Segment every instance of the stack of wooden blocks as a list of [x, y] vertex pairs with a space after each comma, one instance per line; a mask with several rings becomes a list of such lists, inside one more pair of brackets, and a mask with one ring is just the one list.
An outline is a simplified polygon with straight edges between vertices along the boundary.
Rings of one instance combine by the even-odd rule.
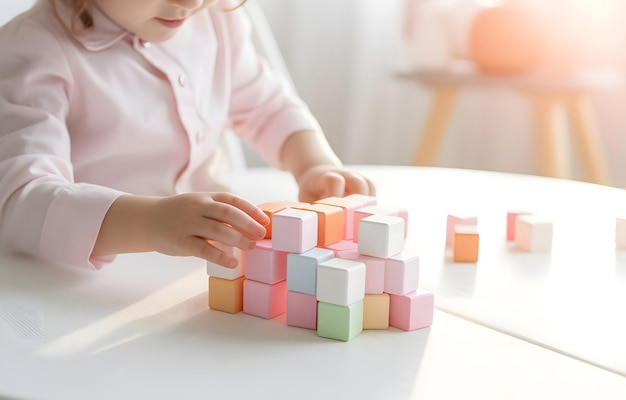
[[378, 207], [375, 197], [359, 195], [323, 199], [313, 204], [286, 202], [271, 202], [258, 205], [271, 219], [265, 240], [258, 241], [254, 249], [244, 252], [237, 249], [221, 247], [236, 255], [240, 261], [237, 268], [229, 269], [209, 262], [206, 267], [209, 278], [209, 308], [232, 313], [241, 312], [268, 319], [286, 313], [286, 323], [290, 326], [315, 330], [320, 337], [346, 341], [369, 329], [386, 329], [391, 326], [408, 331], [424, 328], [432, 324], [434, 303], [433, 293], [419, 289], [419, 256], [403, 252], [408, 216], [405, 210]]

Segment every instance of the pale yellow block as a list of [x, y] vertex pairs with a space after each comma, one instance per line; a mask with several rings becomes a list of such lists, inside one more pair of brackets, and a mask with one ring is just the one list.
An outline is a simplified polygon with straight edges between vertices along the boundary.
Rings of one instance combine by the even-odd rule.
[[364, 298], [363, 309], [363, 329], [366, 330], [387, 329], [389, 326], [389, 309], [390, 301], [389, 294], [385, 293], [379, 294], [366, 294]]

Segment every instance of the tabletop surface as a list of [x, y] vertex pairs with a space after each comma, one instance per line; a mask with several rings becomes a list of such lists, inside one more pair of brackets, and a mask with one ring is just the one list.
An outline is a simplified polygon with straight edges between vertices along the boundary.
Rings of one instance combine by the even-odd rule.
[[[453, 398], [507, 399], [518, 398], [623, 399], [626, 394], [625, 360], [626, 255], [613, 248], [614, 216], [626, 208], [625, 196], [620, 190], [583, 183], [516, 175], [447, 169], [403, 167], [358, 167], [377, 184], [379, 204], [408, 208], [410, 221], [406, 249], [420, 254], [420, 286], [435, 292], [436, 311], [432, 327], [411, 332], [397, 330], [367, 331], [346, 343], [320, 338], [313, 331], [285, 326], [284, 317], [266, 320], [241, 313], [234, 315], [208, 309], [206, 268], [199, 259], [170, 257], [154, 253], [121, 255], [115, 263], [97, 272], [58, 267], [17, 255], [0, 252], [0, 397], [32, 399], [43, 398], [341, 398], [430, 399]], [[511, 207], [526, 208], [554, 219], [554, 247], [549, 253], [516, 252], [505, 239], [505, 212]], [[452, 212], [477, 214], [481, 238], [478, 264], [454, 264], [444, 249], [446, 213]], [[296, 189], [291, 177], [278, 170], [254, 169], [227, 179], [234, 191], [245, 195], [252, 201], [295, 200]]]

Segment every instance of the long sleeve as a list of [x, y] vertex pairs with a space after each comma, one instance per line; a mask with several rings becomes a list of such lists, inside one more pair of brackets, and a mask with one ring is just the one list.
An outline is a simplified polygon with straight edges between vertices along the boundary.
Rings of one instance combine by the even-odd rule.
[[250, 39], [251, 31], [250, 22], [243, 12], [231, 12], [224, 16], [230, 32], [226, 47], [230, 49], [232, 89], [230, 107], [230, 118], [233, 130], [256, 149], [265, 161], [275, 166], [279, 166], [279, 158], [282, 145], [289, 135], [298, 131], [321, 131], [318, 122], [304, 103], [290, 88], [286, 87], [287, 83], [274, 73], [265, 61], [259, 57]]
[[0, 244], [43, 258], [51, 262], [98, 269], [112, 258], [90, 259], [90, 254], [98, 234], [101, 223], [110, 205], [122, 192], [91, 184], [75, 182], [71, 157], [71, 144], [65, 120], [68, 114], [74, 83], [62, 49], [54, 38], [34, 22], [6, 25], [0, 35], [0, 48], [4, 49], [0, 62], [0, 167]]

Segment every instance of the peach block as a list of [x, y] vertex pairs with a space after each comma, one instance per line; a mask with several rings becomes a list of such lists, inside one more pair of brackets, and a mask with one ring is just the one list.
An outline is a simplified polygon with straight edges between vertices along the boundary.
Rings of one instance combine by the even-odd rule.
[[363, 329], [366, 330], [387, 329], [389, 326], [390, 298], [388, 293], [382, 293], [380, 294], [366, 294], [363, 301]]
[[344, 224], [344, 210], [340, 207], [316, 203], [299, 209], [316, 212], [318, 216], [318, 227], [317, 231], [318, 235], [317, 240], [317, 246], [323, 247], [343, 240], [345, 231]]
[[460, 262], [475, 263], [478, 261], [479, 247], [479, 236], [476, 225], [455, 225], [455, 231], [453, 253], [453, 262]]
[[455, 225], [478, 225], [478, 219], [476, 216], [455, 214], [449, 214], [447, 218], [446, 241], [445, 248], [454, 248]]
[[266, 232], [265, 239], [271, 238], [272, 224], [273, 215], [276, 213], [281, 211], [287, 208], [287, 206], [280, 202], [268, 202], [257, 205], [270, 219], [270, 223], [266, 227]]
[[317, 201], [316, 203], [334, 206], [343, 208], [344, 214], [344, 240], [353, 240], [353, 232], [354, 226], [353, 222], [354, 218], [354, 212], [360, 208], [365, 207], [365, 202], [356, 198], [342, 197], [330, 197]]
[[243, 310], [243, 284], [245, 279], [243, 276], [234, 280], [224, 279], [214, 276], [208, 276], [208, 304], [209, 308], [229, 313], [237, 313]]

